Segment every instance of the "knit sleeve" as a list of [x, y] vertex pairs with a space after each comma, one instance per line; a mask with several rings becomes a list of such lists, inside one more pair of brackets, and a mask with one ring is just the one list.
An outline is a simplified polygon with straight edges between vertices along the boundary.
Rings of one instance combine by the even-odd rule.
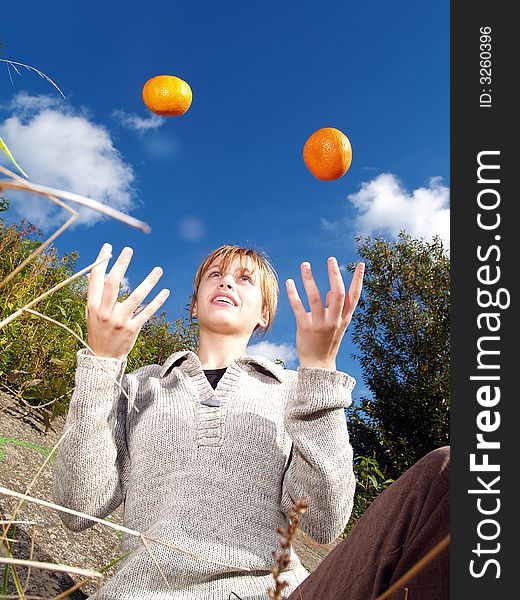
[[[53, 494], [56, 504], [100, 518], [105, 518], [119, 506], [123, 500], [128, 479], [129, 463], [125, 437], [127, 401], [116, 382], [122, 380], [126, 364], [126, 359], [102, 358], [97, 359], [82, 349], [77, 354], [77, 367], [75, 375], [75, 388], [71, 399], [64, 431], [65, 436], [59, 447], [53, 482]], [[92, 521], [60, 512], [64, 524], [73, 531], [80, 531], [95, 525]]]
[[292, 455], [282, 485], [282, 509], [287, 512], [298, 498], [304, 498], [308, 504], [308, 508], [300, 523], [300, 528], [318, 543], [330, 543], [340, 535], [347, 523], [352, 510], [355, 487], [355, 478], [353, 470], [353, 452], [349, 440], [344, 408], [351, 404], [351, 393], [356, 381], [343, 372], [314, 367], [306, 367], [297, 369], [296, 385], [286, 404], [284, 419], [285, 428], [292, 441]]

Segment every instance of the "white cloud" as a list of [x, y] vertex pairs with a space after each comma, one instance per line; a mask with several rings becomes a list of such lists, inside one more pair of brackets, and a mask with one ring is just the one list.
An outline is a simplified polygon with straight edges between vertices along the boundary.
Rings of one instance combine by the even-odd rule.
[[262, 341], [247, 347], [247, 353], [253, 355], [258, 355], [267, 358], [272, 361], [278, 358], [282, 360], [287, 368], [291, 367], [297, 360], [297, 354], [295, 346], [286, 343], [278, 344], [266, 341]]
[[115, 110], [112, 114], [115, 119], [119, 121], [122, 126], [138, 133], [142, 133], [150, 130], [154, 130], [161, 126], [165, 123], [165, 119], [158, 115], [152, 114], [149, 117], [145, 118], [133, 113], [128, 113], [122, 110]]
[[134, 132], [139, 136], [141, 148], [152, 158], [156, 160], [170, 160], [178, 157], [180, 149], [178, 140], [157, 131], [166, 122], [166, 118], [152, 113], [149, 117], [142, 117], [136, 114], [127, 113], [122, 110], [114, 110], [112, 115], [123, 127]]
[[[45, 96], [31, 96], [21, 92], [13, 100], [10, 106], [12, 114], [0, 124], [0, 134], [32, 182], [80, 194], [104, 203], [123, 212], [128, 212], [135, 207], [133, 186], [135, 175], [130, 165], [126, 164], [114, 145], [109, 132], [102, 126], [93, 122], [85, 112], [74, 109], [59, 100]], [[16, 200], [11, 203], [14, 210], [42, 229], [53, 228], [64, 223], [70, 214], [46, 198], [16, 194]], [[90, 225], [107, 218], [92, 210], [74, 205], [79, 214], [74, 224]], [[5, 158], [0, 158], [3, 164], [12, 168]]]
[[427, 186], [416, 189], [408, 193], [394, 174], [383, 173], [367, 183], [363, 183], [359, 192], [348, 195], [348, 199], [358, 212], [354, 225], [361, 234], [365, 235], [385, 232], [396, 238], [399, 231], [404, 230], [413, 237], [431, 240], [434, 235], [439, 235], [445, 243], [449, 246], [450, 226], [449, 188], [444, 186], [440, 177], [434, 177], [429, 180]]
[[36, 95], [32, 96], [23, 91], [15, 95], [15, 96], [6, 108], [18, 113], [28, 113], [36, 111], [40, 111], [44, 109], [63, 105], [63, 101], [59, 98], [54, 96], [40, 95]]
[[178, 231], [180, 236], [184, 239], [188, 241], [197, 241], [201, 239], [206, 233], [206, 229], [205, 225], [198, 217], [192, 216], [188, 216], [181, 219], [178, 224]]

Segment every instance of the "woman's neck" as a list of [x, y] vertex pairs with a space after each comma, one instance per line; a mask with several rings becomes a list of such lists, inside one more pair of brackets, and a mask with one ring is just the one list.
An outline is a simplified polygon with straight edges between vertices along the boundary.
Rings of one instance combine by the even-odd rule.
[[215, 332], [199, 332], [199, 349], [197, 353], [203, 369], [215, 369], [227, 367], [236, 358], [247, 353], [247, 344], [249, 340], [245, 340], [235, 336], [229, 336], [213, 333]]

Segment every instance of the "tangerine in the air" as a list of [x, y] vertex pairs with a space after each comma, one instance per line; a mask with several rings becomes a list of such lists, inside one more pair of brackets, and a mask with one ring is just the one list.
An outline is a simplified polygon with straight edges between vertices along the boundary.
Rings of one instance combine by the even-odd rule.
[[342, 177], [346, 172], [350, 166], [352, 159], [352, 148], [348, 137], [336, 128], [326, 127], [316, 131], [309, 137], [304, 146], [303, 153], [304, 162], [309, 170], [317, 179], [324, 180], [333, 180]]
[[143, 87], [142, 94], [143, 100], [148, 109], [154, 113], [163, 116], [178, 116], [183, 114], [189, 109], [192, 102], [192, 91], [188, 83], [178, 77], [170, 75], [158, 75], [147, 80]]

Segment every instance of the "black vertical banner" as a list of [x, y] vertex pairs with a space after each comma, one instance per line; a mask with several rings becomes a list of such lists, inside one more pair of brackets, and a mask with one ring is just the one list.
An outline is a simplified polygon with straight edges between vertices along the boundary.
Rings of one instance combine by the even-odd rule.
[[520, 346], [517, 308], [520, 247], [518, 181], [520, 177], [519, 110], [514, 91], [518, 70], [520, 30], [512, 12], [514, 4], [503, 1], [453, 0], [451, 6], [451, 179], [452, 338], [451, 342], [452, 404], [451, 448], [452, 452], [451, 571], [451, 597], [455, 599], [470, 598], [474, 600], [520, 596], [520, 564], [518, 560], [520, 498], [516, 483], [520, 480], [520, 422], [518, 418], [520, 362], [517, 358]]

